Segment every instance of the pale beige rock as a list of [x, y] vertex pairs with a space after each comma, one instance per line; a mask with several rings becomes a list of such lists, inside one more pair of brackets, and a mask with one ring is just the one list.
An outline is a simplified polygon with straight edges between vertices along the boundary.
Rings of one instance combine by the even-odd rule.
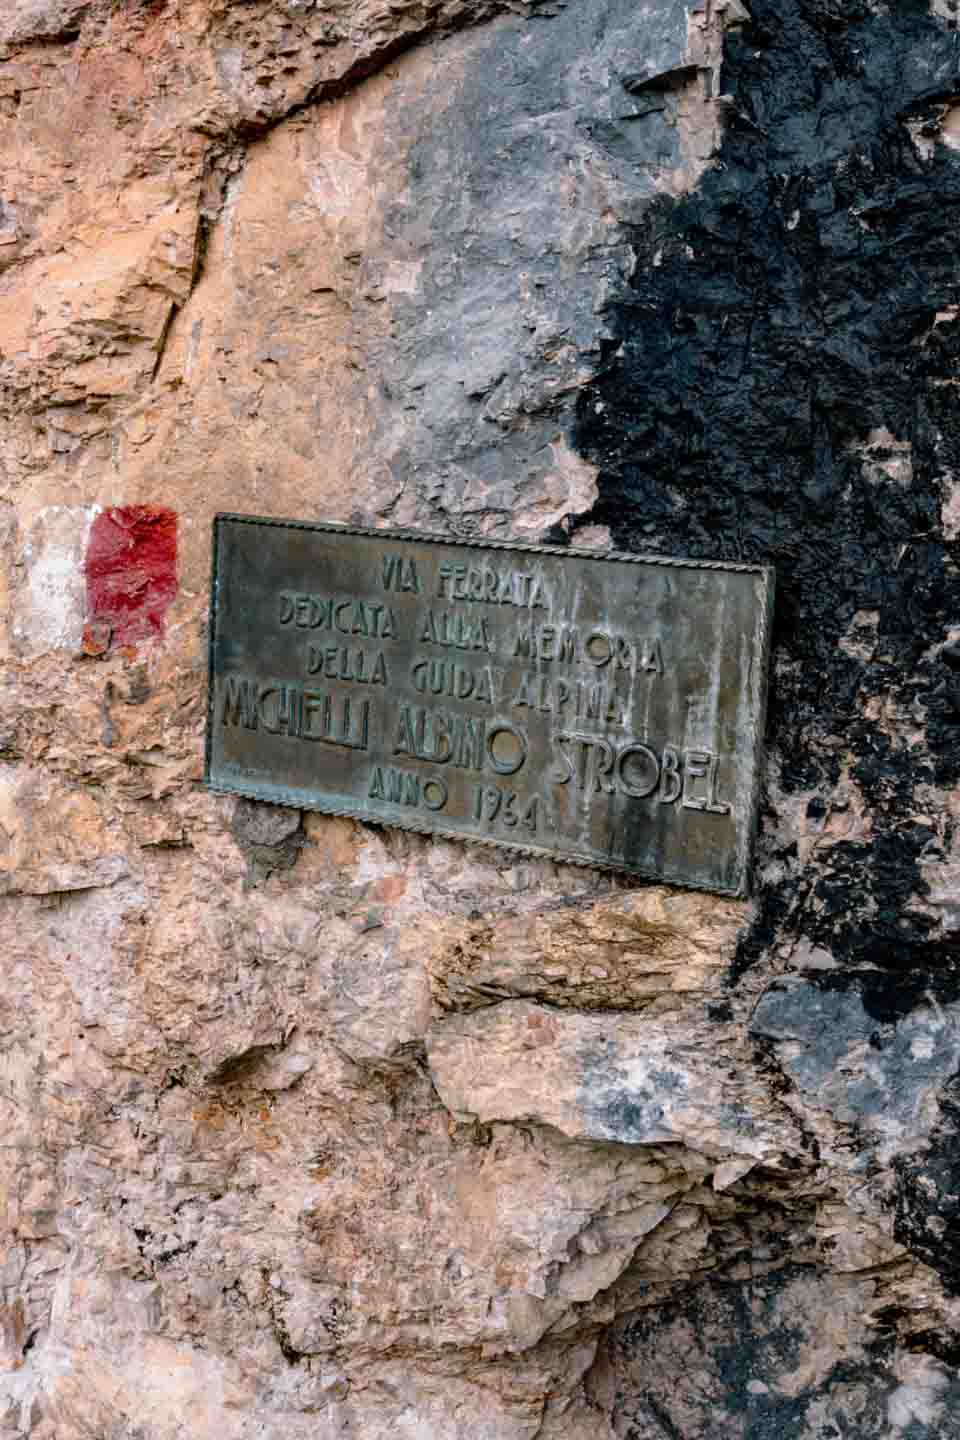
[[619, 1010], [652, 1008], [658, 1012], [677, 1010], [687, 996], [718, 992], [746, 920], [747, 905], [710, 896], [653, 886], [594, 905], [566, 906], [493, 923], [478, 921], [443, 928], [428, 960], [434, 999], [441, 1009], [464, 1010], [489, 1004], [493, 999], [532, 998], [562, 1007]]
[[47, 772], [9, 765], [0, 767], [0, 888], [9, 893], [46, 894], [93, 889], [112, 884], [129, 873], [129, 863], [110, 838], [103, 808], [89, 792], [56, 784]]
[[645, 1145], [681, 1142], [716, 1160], [739, 1155], [774, 1166], [803, 1147], [779, 1114], [764, 1116], [765, 1081], [729, 1056], [713, 1054], [708, 1042], [709, 1028], [688, 1017], [684, 1027], [646, 1017], [569, 1014], [523, 1001], [506, 1001], [496, 1006], [436, 1022], [427, 1040], [431, 1072], [445, 1106], [459, 1118], [548, 1124], [572, 1138]]

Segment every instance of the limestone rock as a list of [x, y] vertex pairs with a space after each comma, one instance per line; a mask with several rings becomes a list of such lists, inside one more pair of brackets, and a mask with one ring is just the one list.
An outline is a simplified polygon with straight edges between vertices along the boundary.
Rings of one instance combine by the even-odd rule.
[[719, 994], [745, 920], [746, 906], [739, 902], [653, 886], [588, 906], [570, 904], [522, 916], [506, 917], [493, 925], [479, 921], [450, 925], [439, 934], [428, 963], [434, 1000], [442, 1010], [466, 1010], [502, 999], [531, 998], [556, 1006], [590, 1010], [677, 1010], [689, 995]]
[[960, 1068], [960, 1033], [954, 1006], [939, 1006], [933, 997], [902, 1015], [880, 1013], [867, 976], [848, 987], [798, 978], [768, 987], [750, 1022], [753, 1033], [774, 1040], [781, 1065], [812, 1104], [826, 1108], [841, 1122], [857, 1125], [874, 1136], [879, 1161], [921, 1147], [940, 1117], [938, 1100]]
[[[803, 1271], [789, 1271], [734, 1287], [703, 1285], [695, 1303], [680, 1301], [658, 1314], [648, 1312], [614, 1330], [612, 1364], [625, 1360], [627, 1380], [613, 1434], [655, 1440], [670, 1432], [713, 1437], [791, 1434], [806, 1440], [829, 1432], [889, 1437], [932, 1437], [948, 1428], [957, 1402], [955, 1379], [945, 1367], [921, 1357], [878, 1358], [871, 1331], [864, 1318], [870, 1307], [870, 1281], [837, 1279], [818, 1286]], [[749, 1366], [741, 1369], [738, 1361], [749, 1354]]]
[[740, 1156], [775, 1166], [785, 1152], [800, 1148], [788, 1128], [767, 1121], [763, 1113], [764, 1080], [729, 1057], [710, 1052], [708, 1027], [618, 1016], [614, 1025], [606, 1015], [568, 1014], [522, 1001], [509, 1001], [471, 1014], [439, 1021], [427, 1040], [430, 1068], [443, 1103], [458, 1118], [550, 1124], [571, 1138], [643, 1145], [682, 1143], [718, 1160]]
[[[839, 7], [822, 0], [576, 0], [246, 0], [8, 0], [0, 5], [0, 771], [0, 1434], [42, 1440], [663, 1440], [762, 1439], [934, 1440], [960, 1424], [960, 1216], [957, 1006], [960, 459], [955, 18], [949, 4]], [[776, 564], [778, 587], [767, 762], [754, 894], [746, 903], [217, 795], [202, 787], [210, 524], [217, 509]]]

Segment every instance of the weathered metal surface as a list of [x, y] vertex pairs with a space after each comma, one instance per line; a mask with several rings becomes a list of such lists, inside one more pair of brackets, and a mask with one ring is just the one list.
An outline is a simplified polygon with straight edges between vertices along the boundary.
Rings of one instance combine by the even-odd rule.
[[224, 515], [215, 520], [206, 779], [216, 790], [606, 867], [734, 894], [745, 891], [757, 799], [773, 577], [766, 568], [443, 539], [421, 535]]

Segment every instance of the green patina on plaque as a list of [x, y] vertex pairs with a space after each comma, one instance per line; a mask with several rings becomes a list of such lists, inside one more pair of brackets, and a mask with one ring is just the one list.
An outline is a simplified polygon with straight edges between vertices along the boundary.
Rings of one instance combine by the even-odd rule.
[[215, 790], [625, 871], [683, 885], [742, 895], [747, 887], [761, 758], [773, 572], [764, 567], [450, 539], [412, 533], [223, 515], [215, 520], [206, 780]]

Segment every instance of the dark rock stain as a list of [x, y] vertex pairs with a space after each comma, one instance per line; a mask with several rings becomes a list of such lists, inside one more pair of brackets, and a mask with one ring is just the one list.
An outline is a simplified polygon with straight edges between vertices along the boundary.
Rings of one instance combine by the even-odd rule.
[[[771, 560], [778, 566], [777, 653], [769, 728], [787, 789], [832, 788], [845, 753], [855, 754], [854, 777], [872, 803], [877, 837], [869, 846], [834, 846], [833, 865], [818, 878], [818, 898], [851, 947], [879, 945], [881, 963], [900, 963], [925, 942], [929, 924], [918, 918], [890, 936], [885, 922], [857, 928], [854, 878], [900, 919], [906, 897], [924, 889], [915, 862], [935, 839], [929, 827], [909, 822], [915, 787], [921, 780], [947, 786], [960, 772], [958, 735], [944, 691], [951, 668], [928, 654], [958, 611], [957, 549], [940, 532], [941, 483], [960, 433], [946, 389], [960, 359], [960, 323], [934, 319], [958, 300], [956, 231], [960, 162], [941, 145], [927, 163], [917, 157], [903, 121], [960, 84], [954, 38], [912, 5], [893, 17], [778, 1], [754, 5], [755, 27], [729, 39], [725, 88], [734, 94], [731, 125], [717, 165], [689, 198], [656, 202], [634, 235], [640, 259], [632, 288], [616, 308], [618, 354], [581, 401], [577, 440], [584, 454], [601, 465], [601, 500], [588, 521], [609, 523], [619, 546], [716, 558]], [[907, 754], [864, 717], [860, 700], [876, 694], [922, 711], [927, 744]], [[911, 443], [913, 482], [867, 476], [859, 448], [879, 429]], [[868, 662], [838, 648], [857, 611], [878, 609], [877, 656]]]
[[[730, 99], [718, 162], [687, 197], [655, 200], [635, 225], [636, 273], [610, 309], [611, 339], [597, 380], [581, 394], [574, 442], [600, 469], [598, 505], [582, 524], [607, 523], [620, 549], [774, 563], [778, 582], [767, 740], [785, 794], [809, 792], [807, 822], [819, 826], [838, 802], [844, 774], [854, 783], [870, 817], [870, 837], [823, 845], [803, 868], [768, 802], [757, 866], [781, 877], [760, 885], [756, 918], [731, 968], [731, 987], [775, 945], [800, 937], [829, 950], [841, 968], [820, 983], [841, 986], [860, 975], [863, 1003], [880, 1021], [898, 1017], [933, 990], [944, 1001], [960, 995], [960, 939], [927, 910], [922, 865], [941, 858], [956, 822], [931, 823], [929, 792], [949, 790], [960, 780], [960, 646], [945, 641], [960, 618], [960, 546], [945, 535], [940, 512], [960, 467], [960, 313], [960, 155], [941, 140], [940, 118], [960, 96], [958, 32], [917, 0], [902, 0], [887, 13], [835, 0], [750, 0], [751, 22], [727, 36], [721, 89]], [[925, 1160], [899, 1167], [898, 1235], [953, 1286], [960, 1275], [960, 1168], [955, 1117], [948, 1112]]]
[[231, 835], [247, 860], [246, 889], [253, 888], [269, 879], [272, 874], [290, 869], [294, 866], [303, 844], [302, 813], [296, 809], [238, 798], [231, 825]]
[[[939, 1273], [946, 1289], [953, 1295], [960, 1295], [960, 1084], [955, 1080], [940, 1098], [941, 1119], [926, 1150], [918, 1156], [900, 1157], [894, 1162], [896, 1181], [896, 1209], [894, 1233], [899, 1242]], [[956, 1365], [960, 1356], [956, 1336], [941, 1334], [938, 1341], [950, 1344], [952, 1353], [948, 1356], [939, 1351], [935, 1343], [927, 1348]]]
[[[616, 1405], [617, 1431], [629, 1440], [647, 1440], [651, 1435], [715, 1440], [734, 1435], [746, 1440], [781, 1440], [785, 1437], [864, 1437], [885, 1434], [886, 1400], [896, 1383], [890, 1372], [891, 1346], [887, 1337], [876, 1337], [867, 1352], [858, 1354], [856, 1345], [826, 1372], [799, 1386], [794, 1382], [810, 1349], [809, 1314], [791, 1298], [804, 1279], [802, 1267], [792, 1266], [770, 1275], [743, 1282], [708, 1279], [687, 1295], [620, 1321], [607, 1340], [623, 1384]], [[685, 1385], [676, 1385], [676, 1367], [679, 1356], [690, 1377]], [[927, 1426], [917, 1432], [918, 1440], [933, 1440]]]

